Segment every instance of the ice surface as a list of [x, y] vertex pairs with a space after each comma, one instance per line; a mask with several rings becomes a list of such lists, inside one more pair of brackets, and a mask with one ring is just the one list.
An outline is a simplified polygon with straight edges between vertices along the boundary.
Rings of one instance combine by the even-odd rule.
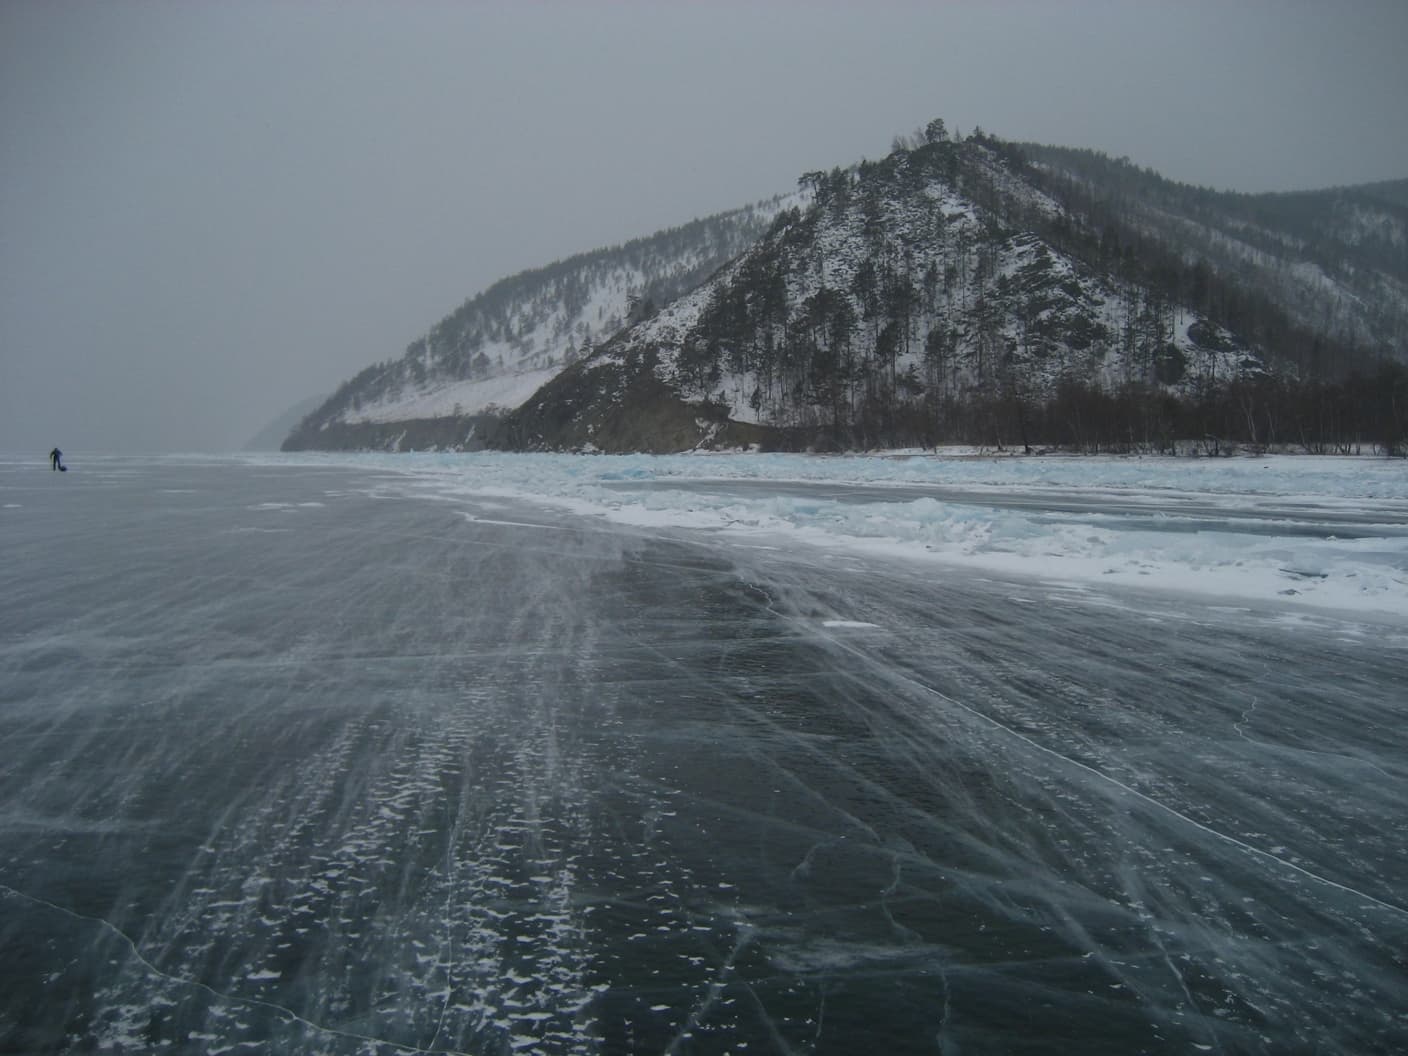
[[[1355, 460], [1204, 463], [1068, 460], [297, 456], [259, 459], [78, 459], [67, 479], [1, 459], [0, 805], [0, 1048], [16, 1051], [542, 1052], [1401, 1052], [1408, 1043], [1402, 996], [1408, 945], [1408, 745], [1403, 617], [1383, 598], [1402, 577], [1403, 466]], [[1305, 592], [1287, 596], [1236, 573], [1191, 594], [1179, 577], [1223, 548], [1285, 568]], [[1085, 535], [1104, 537], [1102, 561], [1146, 561], [1163, 574], [1121, 578], [1081, 572]], [[1359, 568], [1381, 577], [1380, 595], [1334, 593]]]

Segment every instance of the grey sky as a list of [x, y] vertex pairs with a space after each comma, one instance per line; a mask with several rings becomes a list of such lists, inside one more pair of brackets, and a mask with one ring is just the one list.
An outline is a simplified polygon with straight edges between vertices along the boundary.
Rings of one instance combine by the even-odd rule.
[[1408, 176], [1407, 3], [1291, 2], [703, 3], [577, 1], [573, 3], [89, 3], [0, 0], [0, 451], [219, 450], [237, 447], [281, 410], [402, 349], [467, 297], [511, 273], [791, 189], [799, 173], [885, 154], [893, 137], [940, 115], [953, 127], [1122, 153], [1179, 180], [1247, 190], [1283, 190]]

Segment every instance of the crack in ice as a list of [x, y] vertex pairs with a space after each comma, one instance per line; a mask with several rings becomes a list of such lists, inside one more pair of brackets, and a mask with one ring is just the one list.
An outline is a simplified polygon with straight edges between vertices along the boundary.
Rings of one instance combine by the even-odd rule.
[[[1199, 830], [1257, 856], [1270, 860], [1311, 880], [1361, 899], [1384, 910], [1408, 918], [1408, 908], [1386, 901], [1308, 869], [1205, 824], [1100, 770], [1044, 745], [1017, 730], [915, 678], [892, 669], [888, 672], [896, 679], [961, 710], [1034, 749], [1090, 774], [1096, 778]], [[866, 662], [870, 659], [864, 652], [835, 638], [830, 638], [835, 646]]]

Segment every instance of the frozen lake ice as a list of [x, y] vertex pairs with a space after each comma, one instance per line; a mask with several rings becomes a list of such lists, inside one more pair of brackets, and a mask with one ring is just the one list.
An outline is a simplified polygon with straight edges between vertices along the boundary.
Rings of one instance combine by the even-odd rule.
[[1406, 491], [1402, 466], [1320, 462], [1191, 467], [1099, 462], [993, 465], [893, 460], [417, 458], [72, 459], [73, 473], [0, 459], [0, 1052], [647, 1053], [876, 1052], [1397, 1052], [1408, 1046], [1408, 645], [1401, 602]]

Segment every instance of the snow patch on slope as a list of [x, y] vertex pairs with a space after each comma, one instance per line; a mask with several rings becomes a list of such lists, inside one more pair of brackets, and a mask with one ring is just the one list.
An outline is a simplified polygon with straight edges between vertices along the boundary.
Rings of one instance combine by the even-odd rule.
[[556, 366], [534, 370], [514, 371], [484, 379], [456, 381], [441, 385], [434, 385], [348, 413], [343, 420], [350, 424], [367, 423], [384, 423], [404, 420], [478, 414], [490, 410], [506, 410], [519, 406], [560, 370]]

